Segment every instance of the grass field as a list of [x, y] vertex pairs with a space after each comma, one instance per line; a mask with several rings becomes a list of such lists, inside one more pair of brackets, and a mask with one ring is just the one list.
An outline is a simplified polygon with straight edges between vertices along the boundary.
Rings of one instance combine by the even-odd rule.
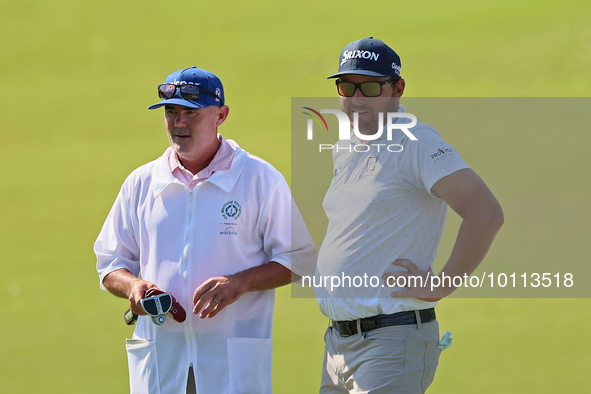
[[[2, 123], [0, 203], [1, 299], [7, 302], [0, 337], [0, 393], [128, 393], [124, 340], [132, 331], [121, 323], [125, 302], [99, 290], [92, 245], [123, 180], [134, 168], [160, 155], [167, 145], [161, 112], [145, 110], [156, 101], [156, 88], [170, 71], [193, 65], [214, 71], [224, 82], [230, 115], [220, 132], [273, 164], [290, 179], [290, 98], [334, 96], [334, 84], [324, 78], [336, 70], [339, 51], [350, 41], [371, 35], [392, 45], [401, 56], [408, 97], [582, 97], [591, 95], [591, 5], [586, 1], [519, 1], [372, 2], [360, 9], [359, 2], [237, 2], [75, 1], [0, 0], [0, 67]], [[518, 135], [448, 132], [444, 135], [487, 182], [504, 206], [506, 223], [484, 264], [556, 264], [556, 271], [588, 263], [591, 214], [588, 159], [589, 127], [562, 131], [557, 115], [548, 107], [548, 120], [557, 122], [556, 132], [540, 135], [534, 127], [521, 129]], [[453, 332], [454, 345], [443, 354], [431, 393], [587, 393], [586, 371], [591, 362], [589, 338], [590, 299], [453, 299], [443, 300], [438, 307], [441, 330]], [[319, 382], [323, 348], [322, 337], [328, 321], [320, 313], [314, 300], [291, 298], [289, 287], [278, 290], [274, 327], [274, 387], [276, 393], [315, 393]], [[441, 263], [449, 254], [460, 221], [450, 213], [437, 261]]]

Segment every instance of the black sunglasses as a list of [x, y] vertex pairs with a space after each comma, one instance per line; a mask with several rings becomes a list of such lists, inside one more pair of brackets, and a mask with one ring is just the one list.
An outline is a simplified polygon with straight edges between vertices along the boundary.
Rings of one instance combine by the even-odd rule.
[[218, 95], [207, 89], [199, 85], [194, 84], [190, 83], [185, 83], [177, 85], [170, 83], [167, 83], [158, 85], [158, 96], [162, 99], [170, 99], [174, 97], [178, 87], [181, 97], [188, 100], [198, 100], [200, 97], [202, 91], [218, 99], [222, 105], [224, 104], [222, 100]]
[[338, 80], [335, 81], [339, 95], [345, 97], [352, 97], [355, 93], [358, 88], [365, 97], [376, 97], [382, 95], [382, 86], [386, 84], [392, 83], [396, 83], [400, 78], [390, 78], [389, 80], [382, 82], [368, 82], [358, 83], [346, 82]]

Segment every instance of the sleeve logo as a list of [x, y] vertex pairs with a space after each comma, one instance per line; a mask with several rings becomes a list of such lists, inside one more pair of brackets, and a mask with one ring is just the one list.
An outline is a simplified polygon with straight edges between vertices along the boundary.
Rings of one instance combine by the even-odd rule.
[[443, 147], [444, 148], [440, 148], [435, 152], [431, 155], [431, 159], [432, 159], [436, 162], [450, 156], [455, 156], [457, 152], [452, 149]]

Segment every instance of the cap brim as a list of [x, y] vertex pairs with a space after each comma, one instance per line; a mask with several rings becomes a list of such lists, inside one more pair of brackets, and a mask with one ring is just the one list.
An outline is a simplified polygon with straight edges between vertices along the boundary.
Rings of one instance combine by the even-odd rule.
[[332, 75], [326, 78], [328, 79], [333, 78], [337, 78], [338, 76], [350, 74], [369, 76], [378, 77], [385, 77], [392, 76], [388, 74], [384, 74], [371, 71], [363, 70], [346, 70], [348, 71], [343, 71]]
[[183, 99], [179, 98], [173, 98], [171, 99], [164, 99], [160, 102], [152, 105], [148, 107], [149, 110], [156, 109], [166, 105], [177, 105], [185, 107], [198, 109], [207, 107], [207, 105], [201, 104], [196, 102]]

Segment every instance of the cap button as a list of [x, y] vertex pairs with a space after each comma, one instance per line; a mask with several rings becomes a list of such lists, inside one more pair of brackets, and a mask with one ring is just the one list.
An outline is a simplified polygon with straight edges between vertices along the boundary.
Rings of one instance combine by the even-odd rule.
[[373, 37], [371, 36], [369, 37], [367, 38], [369, 39], [373, 39]]

